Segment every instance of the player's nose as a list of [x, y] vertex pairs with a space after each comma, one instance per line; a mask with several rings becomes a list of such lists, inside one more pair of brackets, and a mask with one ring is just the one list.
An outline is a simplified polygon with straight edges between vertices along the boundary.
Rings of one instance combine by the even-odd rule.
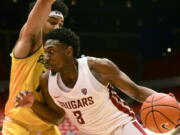
[[59, 23], [58, 25], [57, 23], [54, 27], [54, 29], [60, 29]]
[[44, 60], [44, 65], [47, 69], [49, 66], [49, 60], [50, 60], [49, 56], [45, 55]]
[[47, 53], [45, 53], [44, 59], [47, 60], [51, 59], [50, 58], [50, 55]]

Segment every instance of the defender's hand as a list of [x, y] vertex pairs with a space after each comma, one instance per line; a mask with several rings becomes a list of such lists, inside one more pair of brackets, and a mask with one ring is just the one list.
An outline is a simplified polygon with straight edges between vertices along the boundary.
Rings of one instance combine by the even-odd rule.
[[15, 107], [28, 107], [28, 108], [32, 107], [33, 104], [35, 100], [34, 96], [32, 91], [23, 91], [19, 93], [15, 99]]

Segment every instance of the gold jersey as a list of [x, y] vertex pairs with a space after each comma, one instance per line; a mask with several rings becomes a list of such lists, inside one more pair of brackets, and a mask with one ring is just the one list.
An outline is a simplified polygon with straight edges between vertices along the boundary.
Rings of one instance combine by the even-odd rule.
[[[9, 134], [18, 135], [22, 135], [37, 134], [37, 131], [41, 135], [61, 135], [60, 130], [59, 132], [58, 127], [48, 122], [43, 120], [35, 114], [31, 108], [23, 107], [14, 107], [15, 105], [14, 101], [16, 97], [19, 93], [20, 91], [31, 90], [32, 90], [34, 94], [36, 99], [41, 102], [45, 101], [44, 100], [42, 96], [40, 91], [37, 90], [37, 89], [39, 85], [39, 78], [43, 71], [45, 71], [43, 59], [43, 57], [44, 51], [42, 46], [40, 49], [39, 49], [29, 57], [22, 59], [18, 59], [13, 56], [12, 57], [11, 75], [10, 80], [10, 86], [9, 97], [5, 107], [5, 114], [7, 119], [4, 120], [3, 125], [3, 131], [2, 129], [3, 134]], [[10, 121], [8, 120], [10, 117]]]
[[[28, 90], [32, 90], [34, 94], [36, 99], [42, 102], [43, 102], [43, 99], [41, 95], [41, 92], [37, 90], [37, 89], [39, 85], [39, 78], [43, 71], [45, 71], [45, 69], [43, 63], [43, 55], [44, 51], [42, 46], [40, 49], [39, 49], [34, 53], [30, 56], [26, 58], [20, 59], [15, 58], [13, 54], [12, 58], [11, 73], [10, 80], [9, 97], [5, 107], [5, 114], [13, 119], [16, 119], [17, 110], [20, 110], [15, 108], [14, 109], [15, 104], [14, 101], [16, 97], [19, 93], [21, 91]], [[22, 114], [21, 117], [23, 117]]]

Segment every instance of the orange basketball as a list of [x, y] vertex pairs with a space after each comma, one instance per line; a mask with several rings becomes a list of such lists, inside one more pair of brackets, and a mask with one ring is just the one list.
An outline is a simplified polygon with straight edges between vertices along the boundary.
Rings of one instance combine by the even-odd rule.
[[154, 132], [159, 133], [164, 133], [168, 132], [173, 129], [179, 124], [180, 116], [180, 107], [178, 102], [174, 96], [172, 94], [170, 95], [168, 94], [158, 93], [150, 96], [146, 99], [142, 105], [140, 113], [142, 122], [145, 127], [146, 128]]

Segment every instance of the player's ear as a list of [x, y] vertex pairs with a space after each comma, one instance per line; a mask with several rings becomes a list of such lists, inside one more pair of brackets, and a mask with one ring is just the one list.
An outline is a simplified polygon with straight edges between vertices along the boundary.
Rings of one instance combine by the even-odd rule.
[[72, 57], [73, 55], [73, 48], [70, 46], [69, 45], [66, 49], [66, 54], [68, 57]]

